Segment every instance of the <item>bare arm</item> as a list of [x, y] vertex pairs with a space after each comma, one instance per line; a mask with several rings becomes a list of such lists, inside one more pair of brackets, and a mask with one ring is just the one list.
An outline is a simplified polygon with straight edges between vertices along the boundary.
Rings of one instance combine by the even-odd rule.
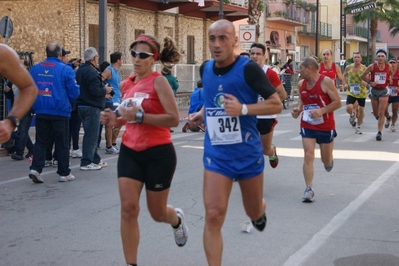
[[367, 83], [373, 86], [373, 84], [370, 84], [375, 82], [370, 82], [369, 75], [372, 72], [373, 68], [373, 64], [372, 64], [368, 66], [361, 76], [361, 79], [365, 81]]
[[343, 89], [346, 85], [346, 80], [343, 75], [341, 71], [341, 68], [337, 65], [335, 65], [336, 69], [337, 76], [340, 81], [340, 90], [342, 91]]
[[321, 83], [321, 87], [323, 91], [324, 92], [329, 96], [332, 101], [331, 103], [324, 107], [320, 109], [322, 112], [322, 114], [324, 114], [332, 112], [340, 108], [342, 105], [340, 97], [336, 89], [335, 88], [334, 84], [331, 79], [325, 78], [324, 78]]
[[287, 98], [287, 94], [282, 84], [281, 84], [275, 88], [279, 97], [280, 100], [282, 101], [286, 99]]
[[[34, 82], [29, 73], [25, 68], [20, 62], [16, 53], [12, 49], [5, 45], [0, 44], [0, 74], [5, 77], [19, 88], [19, 96], [15, 100], [12, 108], [9, 114], [10, 116], [14, 116], [20, 119], [28, 112], [35, 100], [38, 92], [38, 90]], [[1, 122], [0, 129], [0, 144], [8, 140], [12, 131], [14, 127], [10, 120], [6, 119]]]
[[[303, 108], [303, 104], [301, 98], [301, 93], [299, 93], [299, 95], [298, 106], [295, 108], [291, 109], [291, 113], [292, 117], [296, 119], [300, 114], [301, 113]], [[302, 78], [298, 83], [298, 88], [301, 88], [304, 80]]]

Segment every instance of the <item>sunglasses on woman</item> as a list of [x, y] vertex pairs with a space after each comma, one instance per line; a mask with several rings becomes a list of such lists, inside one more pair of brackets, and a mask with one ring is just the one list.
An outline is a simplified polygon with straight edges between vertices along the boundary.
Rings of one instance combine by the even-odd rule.
[[137, 56], [141, 59], [145, 59], [149, 57], [155, 55], [152, 53], [143, 52], [139, 52], [132, 50], [131, 49], [131, 54], [135, 59]]

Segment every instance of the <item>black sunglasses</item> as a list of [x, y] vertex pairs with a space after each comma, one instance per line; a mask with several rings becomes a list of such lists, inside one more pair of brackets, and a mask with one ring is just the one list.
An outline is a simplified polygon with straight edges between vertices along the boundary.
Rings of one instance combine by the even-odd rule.
[[135, 59], [137, 56], [141, 59], [145, 59], [149, 57], [154, 55], [153, 53], [141, 52], [137, 52], [133, 50], [131, 50], [131, 54]]

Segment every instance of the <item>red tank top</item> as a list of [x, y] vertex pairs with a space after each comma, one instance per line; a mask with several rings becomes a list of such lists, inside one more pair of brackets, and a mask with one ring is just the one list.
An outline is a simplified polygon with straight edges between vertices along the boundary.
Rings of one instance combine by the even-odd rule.
[[[147, 124], [129, 123], [124, 124], [126, 128], [122, 137], [122, 141], [124, 145], [136, 151], [142, 151], [152, 147], [171, 143], [172, 139], [170, 133], [170, 129], [165, 127], [160, 127]], [[165, 112], [161, 104], [156, 91], [155, 92], [154, 83], [155, 79], [162, 74], [155, 72], [136, 83], [134, 80], [136, 75], [126, 78], [122, 87], [122, 100], [133, 97], [139, 93], [146, 96], [142, 102], [141, 106], [144, 111], [144, 118], [147, 113], [156, 114], [164, 114]]]
[[320, 62], [320, 65], [319, 74], [321, 74], [327, 77], [328, 77], [333, 80], [334, 84], [335, 85], [336, 85], [336, 81], [337, 75], [336, 66], [334, 62], [332, 63], [331, 68], [332, 69], [326, 69], [323, 62]]
[[[389, 86], [392, 87], [399, 87], [399, 69], [397, 69], [394, 74], [392, 80], [393, 80], [392, 85]], [[397, 94], [395, 95], [391, 93], [390, 92], [390, 97], [392, 97], [399, 96], [399, 93], [395, 93]]]
[[311, 89], [307, 89], [306, 86], [307, 81], [305, 79], [300, 89], [301, 100], [303, 104], [303, 112], [301, 122], [301, 127], [320, 131], [330, 131], [335, 129], [335, 125], [334, 114], [333, 112], [327, 113], [323, 115], [322, 119], [312, 122], [306, 122], [306, 113], [308, 110], [321, 108], [326, 106], [332, 102], [329, 96], [325, 93], [323, 91], [321, 87], [321, 83], [325, 76], [321, 75], [316, 83]]
[[388, 86], [389, 82], [390, 75], [389, 70], [389, 64], [385, 63], [385, 67], [384, 70], [380, 70], [377, 64], [375, 62], [373, 65], [374, 68], [372, 72], [371, 73], [371, 77], [370, 81], [372, 82], [376, 82], [378, 84], [372, 88], [380, 89], [384, 89]]

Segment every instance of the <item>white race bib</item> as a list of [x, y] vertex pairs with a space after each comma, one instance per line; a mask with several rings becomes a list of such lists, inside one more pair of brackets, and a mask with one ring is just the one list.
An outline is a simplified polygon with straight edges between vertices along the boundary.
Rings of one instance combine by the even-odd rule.
[[360, 93], [360, 84], [351, 84], [350, 87], [350, 92], [355, 95], [361, 94]]
[[231, 144], [242, 143], [242, 139], [240, 121], [239, 117], [235, 116], [230, 116], [226, 115], [224, 108], [206, 108], [206, 120], [207, 132], [209, 136], [212, 145], [227, 145]]
[[396, 87], [394, 86], [388, 86], [388, 91], [389, 89], [390, 96], [397, 96], [398, 92], [397, 94]]
[[376, 72], [374, 78], [376, 83], [379, 84], [385, 84], [386, 82], [386, 73], [384, 72]]
[[311, 110], [320, 109], [320, 107], [316, 104], [308, 104], [310, 105], [305, 105], [303, 108], [303, 113], [302, 120], [310, 124], [315, 125], [321, 124], [325, 122], [324, 121], [323, 116], [322, 116], [318, 118], [311, 118], [310, 116], [310, 112]]
[[[116, 110], [121, 106], [127, 107], [136, 106], [144, 112], [142, 105], [143, 100], [148, 98], [150, 96], [146, 93], [136, 92], [134, 95], [134, 97], [124, 99], [121, 103]], [[127, 123], [136, 123], [136, 121], [127, 121]]]

